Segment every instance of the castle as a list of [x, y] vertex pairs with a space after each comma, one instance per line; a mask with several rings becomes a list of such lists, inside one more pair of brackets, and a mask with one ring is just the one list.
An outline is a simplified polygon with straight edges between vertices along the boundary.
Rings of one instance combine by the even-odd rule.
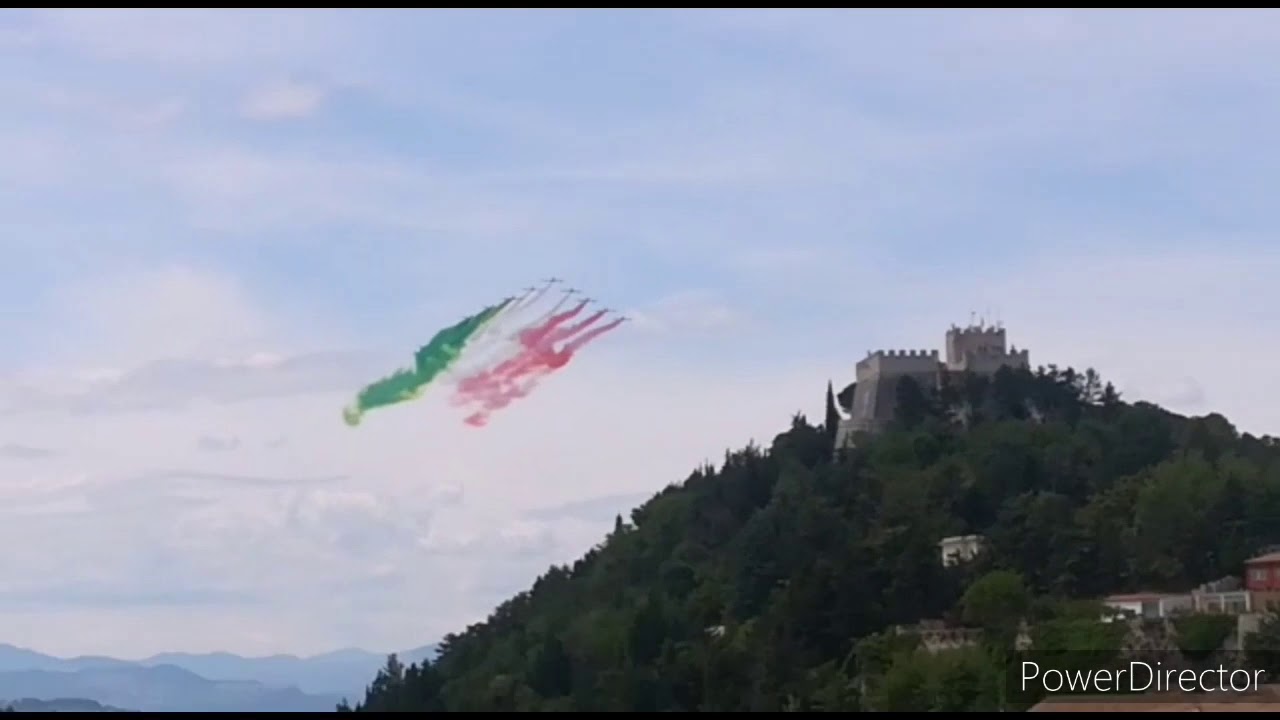
[[980, 322], [963, 328], [953, 325], [946, 333], [945, 362], [940, 361], [938, 350], [895, 350], [871, 352], [856, 365], [856, 384], [849, 417], [840, 421], [836, 437], [837, 448], [846, 445], [856, 432], [874, 433], [881, 431], [894, 417], [897, 382], [904, 377], [911, 377], [925, 390], [937, 388], [944, 372], [992, 375], [1001, 367], [1029, 368], [1029, 354], [1027, 350], [1007, 349], [1005, 328]]

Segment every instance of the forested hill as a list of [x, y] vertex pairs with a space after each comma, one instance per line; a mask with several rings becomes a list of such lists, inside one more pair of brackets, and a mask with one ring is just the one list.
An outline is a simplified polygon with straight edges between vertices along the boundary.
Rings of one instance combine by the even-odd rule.
[[[1240, 575], [1242, 561], [1260, 546], [1280, 541], [1280, 441], [1240, 434], [1220, 415], [1186, 419], [1149, 404], [1124, 402], [1096, 374], [1052, 369], [1001, 372], [992, 379], [953, 376], [934, 394], [908, 381], [897, 387], [901, 418], [891, 431], [833, 458], [835, 399], [829, 387], [827, 421], [816, 427], [801, 416], [766, 449], [750, 446], [727, 455], [721, 467], [704, 467], [649, 500], [571, 567], [553, 567], [525, 591], [496, 608], [487, 621], [445, 638], [436, 663], [405, 668], [393, 658], [375, 679], [355, 711], [597, 710], [632, 711], [991, 709], [1002, 703], [990, 672], [1009, 644], [1011, 623], [1025, 620], [1041, 648], [1053, 633], [1074, 637], [1099, 617], [1077, 600], [1125, 590], [1182, 590], [1225, 575]], [[935, 618], [983, 629], [986, 640], [978, 649], [931, 655], [892, 652], [887, 628]], [[988, 546], [975, 562], [942, 568], [938, 539], [962, 534], [984, 534]]]

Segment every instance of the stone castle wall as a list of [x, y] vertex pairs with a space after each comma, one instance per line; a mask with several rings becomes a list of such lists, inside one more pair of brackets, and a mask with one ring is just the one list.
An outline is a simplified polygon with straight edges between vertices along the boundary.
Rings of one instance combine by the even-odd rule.
[[938, 350], [878, 350], [870, 353], [854, 367], [857, 381], [849, 418], [842, 420], [836, 434], [837, 448], [848, 443], [857, 432], [880, 432], [893, 419], [896, 402], [897, 382], [904, 377], [912, 377], [925, 391], [938, 386], [943, 369], [987, 375], [992, 374], [1001, 367], [1030, 368], [1029, 352], [1025, 350], [1007, 350], [1006, 345], [1006, 332], [1003, 328], [977, 327], [960, 328], [954, 326], [946, 332], [945, 363], [941, 362]]
[[1026, 349], [1013, 352], [993, 353], [968, 353], [961, 357], [956, 365], [949, 365], [948, 369], [959, 372], [967, 371], [977, 374], [994, 374], [999, 368], [1007, 366], [1017, 369], [1030, 367], [1029, 353]]

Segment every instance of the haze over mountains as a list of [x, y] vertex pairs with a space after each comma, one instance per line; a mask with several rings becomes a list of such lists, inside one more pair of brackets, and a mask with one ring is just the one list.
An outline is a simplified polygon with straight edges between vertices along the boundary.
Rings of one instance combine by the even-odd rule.
[[[229, 653], [164, 653], [136, 661], [100, 656], [60, 658], [6, 644], [0, 644], [0, 698], [49, 700], [71, 698], [90, 700], [117, 708], [154, 712], [211, 711], [331, 712], [343, 697], [358, 698], [386, 660], [386, 655], [358, 649], [345, 649], [309, 657], [286, 655], [244, 657]], [[408, 664], [434, 655], [436, 646], [425, 646], [397, 653]]]

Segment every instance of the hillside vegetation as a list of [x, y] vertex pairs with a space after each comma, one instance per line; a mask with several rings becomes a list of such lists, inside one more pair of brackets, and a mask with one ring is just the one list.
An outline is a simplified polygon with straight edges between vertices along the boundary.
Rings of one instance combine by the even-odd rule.
[[[798, 414], [768, 448], [750, 446], [727, 454], [721, 467], [702, 467], [636, 509], [572, 567], [554, 567], [480, 623], [444, 638], [437, 661], [404, 667], [393, 655], [358, 704], [339, 711], [581, 711], [956, 710], [1014, 708], [999, 687], [1019, 621], [1028, 622], [1038, 653], [1079, 646], [1112, 647], [1116, 642], [1083, 599], [1121, 591], [1180, 589], [1242, 571], [1242, 562], [1260, 546], [1280, 539], [1280, 441], [1239, 434], [1223, 416], [1183, 418], [1146, 403], [1128, 404], [1096, 375], [1051, 367], [1032, 371], [1003, 370], [990, 379], [952, 375], [936, 393], [905, 380], [897, 388], [900, 418], [892, 429], [852, 450], [832, 453], [836, 400], [828, 387], [826, 422], [816, 426]], [[983, 630], [984, 643], [931, 656], [913, 648], [910, 637], [885, 631], [927, 619], [945, 619]], [[975, 562], [947, 569], [940, 563], [938, 539], [963, 534], [984, 534], [988, 546]]]

